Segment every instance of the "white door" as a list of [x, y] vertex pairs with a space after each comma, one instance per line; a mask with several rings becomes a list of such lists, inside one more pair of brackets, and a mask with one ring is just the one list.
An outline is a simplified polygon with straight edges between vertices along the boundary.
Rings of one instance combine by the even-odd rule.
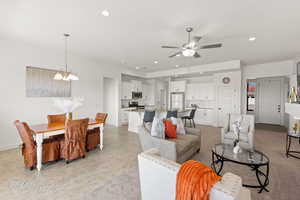
[[237, 113], [238, 111], [237, 107], [239, 106], [238, 101], [237, 103], [238, 97], [237, 91], [238, 90], [233, 87], [227, 86], [219, 86], [218, 89], [218, 97], [217, 110], [218, 126], [220, 126], [220, 127], [224, 125], [224, 119], [226, 119], [226, 115], [230, 113]]
[[264, 79], [259, 81], [258, 92], [259, 90], [259, 95], [258, 100], [259, 98], [258, 107], [258, 122], [261, 123], [273, 124], [280, 125], [281, 123], [281, 94], [282, 90], [281, 85], [281, 79]]

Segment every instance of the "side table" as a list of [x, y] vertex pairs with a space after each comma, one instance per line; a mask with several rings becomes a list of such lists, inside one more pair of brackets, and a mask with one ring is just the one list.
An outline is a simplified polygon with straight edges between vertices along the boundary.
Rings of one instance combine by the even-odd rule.
[[[286, 153], [287, 159], [289, 156], [300, 159], [300, 151], [295, 151], [290, 149], [291, 147], [291, 145], [292, 139], [296, 139], [299, 140], [299, 146], [300, 144], [300, 133], [289, 132], [287, 133], [286, 142]], [[298, 155], [299, 153], [299, 157]]]

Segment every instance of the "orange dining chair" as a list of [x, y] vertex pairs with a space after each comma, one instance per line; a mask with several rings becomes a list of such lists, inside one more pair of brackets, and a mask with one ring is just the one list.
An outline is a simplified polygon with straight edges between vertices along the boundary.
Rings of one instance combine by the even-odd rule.
[[65, 159], [67, 164], [72, 160], [79, 158], [85, 158], [85, 154], [86, 138], [89, 119], [85, 118], [86, 119], [72, 120], [67, 120], [66, 125], [64, 138], [60, 140], [60, 144], [61, 158]]
[[[86, 147], [87, 151], [89, 151], [97, 147], [100, 143], [100, 131], [99, 127], [97, 128], [93, 128], [95, 129], [88, 130], [87, 135], [86, 143]], [[105, 124], [108, 114], [106, 113], [97, 113], [96, 116], [95, 120], [102, 122], [104, 124]]]
[[[66, 120], [66, 114], [56, 114], [52, 115], [48, 115], [47, 117], [48, 121], [48, 124], [58, 123], [62, 123], [65, 124]], [[58, 135], [50, 136], [50, 138], [55, 139], [62, 139], [64, 136], [64, 134], [60, 134]]]
[[[22, 147], [22, 153], [24, 160], [24, 162], [25, 166], [30, 167], [30, 170], [34, 170], [33, 169], [36, 164], [36, 144], [33, 138], [33, 132], [29, 127], [27, 123], [23, 122], [17, 121], [14, 122], [14, 123], [18, 131], [22, 141], [23, 142]], [[59, 141], [54, 139], [44, 139], [43, 142], [42, 161], [43, 163], [51, 161], [55, 161], [59, 160], [60, 156]]]

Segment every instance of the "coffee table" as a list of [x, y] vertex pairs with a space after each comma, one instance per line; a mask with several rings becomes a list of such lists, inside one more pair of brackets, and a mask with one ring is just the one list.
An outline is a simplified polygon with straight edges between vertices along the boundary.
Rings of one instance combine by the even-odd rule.
[[212, 163], [211, 165], [213, 170], [219, 175], [220, 175], [223, 168], [224, 162], [230, 162], [250, 167], [251, 170], [255, 172], [258, 183], [258, 185], [253, 185], [243, 184], [243, 186], [253, 188], [259, 188], [258, 194], [259, 192], [260, 194], [263, 190], [267, 192], [270, 191], [266, 188], [269, 183], [269, 159], [266, 155], [261, 152], [255, 150], [253, 151], [245, 150], [243, 149], [241, 153], [235, 154], [233, 152], [233, 145], [225, 144], [216, 144], [212, 150]]
[[[286, 156], [289, 157], [289, 156], [300, 159], [300, 151], [294, 151], [290, 150], [291, 144], [291, 140], [294, 139], [299, 140], [299, 145], [300, 143], [300, 135], [299, 133], [289, 132], [287, 133], [286, 144]], [[299, 156], [295, 155], [298, 154], [299, 154]]]

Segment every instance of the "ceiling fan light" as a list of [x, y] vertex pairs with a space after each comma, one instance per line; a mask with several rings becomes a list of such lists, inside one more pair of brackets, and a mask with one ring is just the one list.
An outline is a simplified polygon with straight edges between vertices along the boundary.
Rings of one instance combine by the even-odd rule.
[[182, 51], [182, 54], [187, 57], [191, 57], [195, 55], [194, 54], [197, 52], [195, 50], [191, 49], [184, 49], [186, 50]]
[[63, 78], [62, 74], [59, 72], [57, 72], [54, 77], [54, 80], [62, 80]]

